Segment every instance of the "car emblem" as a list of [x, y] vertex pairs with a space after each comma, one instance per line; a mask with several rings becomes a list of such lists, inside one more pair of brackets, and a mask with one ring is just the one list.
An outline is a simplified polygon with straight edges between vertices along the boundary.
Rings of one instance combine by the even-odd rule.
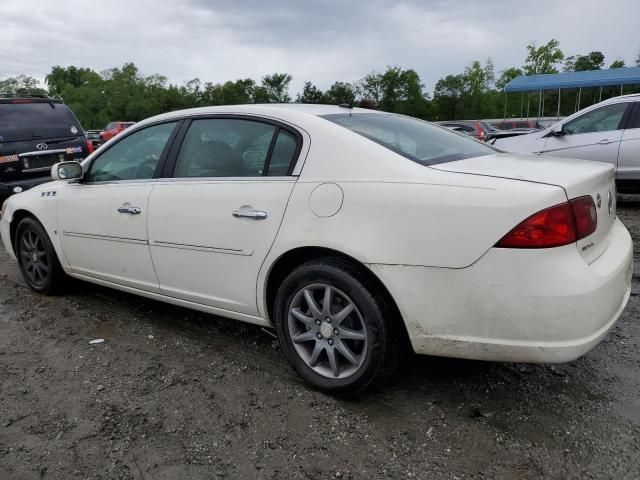
[[610, 190], [608, 193], [608, 207], [609, 215], [611, 215], [613, 206], [613, 196]]
[[36, 145], [36, 148], [39, 150], [46, 150], [48, 149], [48, 145], [45, 143], [40, 143]]
[[598, 192], [596, 199], [596, 203], [598, 208], [602, 207], [601, 206], [602, 198], [601, 200], [601, 196]]

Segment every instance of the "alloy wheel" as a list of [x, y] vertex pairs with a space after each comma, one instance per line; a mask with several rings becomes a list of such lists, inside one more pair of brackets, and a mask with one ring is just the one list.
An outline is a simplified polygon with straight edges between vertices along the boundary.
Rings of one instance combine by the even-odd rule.
[[368, 348], [366, 327], [362, 317], [353, 301], [344, 293], [331, 285], [316, 283], [302, 288], [295, 294], [289, 307], [288, 318], [288, 331], [296, 351], [305, 364], [316, 373], [328, 378], [339, 379], [346, 378], [356, 373], [365, 360]]

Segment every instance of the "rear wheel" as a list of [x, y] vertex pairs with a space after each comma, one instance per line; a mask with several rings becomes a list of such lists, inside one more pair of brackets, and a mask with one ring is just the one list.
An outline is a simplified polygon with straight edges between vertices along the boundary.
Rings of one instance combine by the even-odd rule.
[[352, 265], [344, 260], [332, 258], [323, 258], [304, 264], [293, 271], [285, 278], [276, 298], [274, 321], [285, 355], [295, 370], [308, 382], [318, 388], [334, 393], [355, 394], [374, 384], [384, 381], [395, 369], [401, 344], [398, 340], [399, 332], [385, 296]]
[[59, 262], [54, 248], [46, 232], [40, 223], [32, 218], [28, 217], [21, 220], [16, 229], [15, 244], [15, 252], [22, 275], [30, 288], [40, 293], [51, 294], [59, 290], [64, 278], [64, 273]]

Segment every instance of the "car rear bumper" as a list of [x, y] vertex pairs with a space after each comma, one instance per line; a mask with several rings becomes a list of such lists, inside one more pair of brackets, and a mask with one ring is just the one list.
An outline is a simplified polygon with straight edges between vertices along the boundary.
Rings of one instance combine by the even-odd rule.
[[13, 251], [10, 235], [10, 223], [4, 219], [5, 218], [0, 217], [0, 237], [5, 249], [10, 256], [15, 259], [15, 255]]
[[400, 309], [414, 350], [418, 353], [442, 356], [499, 361], [560, 363], [575, 360], [599, 343], [621, 314], [629, 298], [632, 272], [632, 239], [620, 220], [616, 220], [605, 240], [610, 243], [608, 247], [591, 265], [585, 262], [574, 245], [542, 250], [492, 249], [473, 265], [462, 269], [452, 269], [387, 265], [369, 265], [389, 289]]

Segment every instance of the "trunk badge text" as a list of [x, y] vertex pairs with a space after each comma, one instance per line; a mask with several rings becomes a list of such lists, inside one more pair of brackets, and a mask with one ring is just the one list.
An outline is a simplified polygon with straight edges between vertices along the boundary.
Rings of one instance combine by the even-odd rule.
[[598, 192], [596, 199], [596, 203], [598, 208], [602, 207], [601, 206], [602, 198], [601, 200], [601, 196]]
[[613, 196], [610, 190], [608, 193], [608, 208], [609, 214], [610, 216], [612, 212], [613, 202]]

